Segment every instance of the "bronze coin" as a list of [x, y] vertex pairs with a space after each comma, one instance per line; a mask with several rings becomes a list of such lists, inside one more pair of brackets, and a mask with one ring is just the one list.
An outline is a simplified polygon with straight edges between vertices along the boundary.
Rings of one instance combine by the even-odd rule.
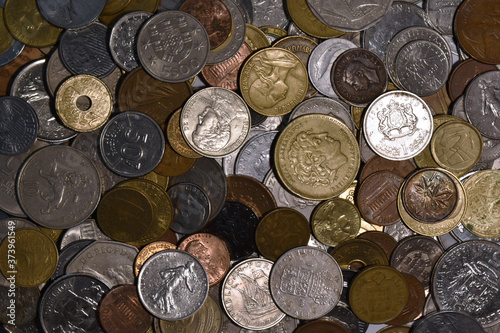
[[457, 189], [452, 179], [445, 173], [436, 168], [419, 169], [408, 177], [402, 189], [402, 200], [405, 209], [411, 217], [421, 222], [428, 223], [432, 223], [444, 220], [454, 211], [458, 197]]
[[42, 58], [46, 55], [40, 51], [40, 49], [32, 47], [25, 46], [22, 52], [13, 60], [9, 63], [3, 66], [0, 66], [0, 76], [3, 80], [0, 80], [0, 96], [5, 96], [10, 94], [10, 88], [11, 82], [15, 76], [14, 74], [22, 67], [29, 62]]
[[388, 76], [383, 60], [376, 54], [366, 49], [360, 48], [356, 48], [345, 51], [337, 58], [333, 66], [331, 80], [335, 91], [343, 100], [352, 105], [357, 106], [366, 106], [385, 91], [388, 85]]
[[159, 241], [163, 241], [171, 243], [175, 245], [177, 245], [178, 241], [176, 233], [173, 230], [169, 229], [168, 229], [163, 236], [162, 236], [157, 240]]
[[384, 232], [378, 231], [368, 231], [356, 236], [360, 239], [365, 239], [373, 242], [379, 246], [386, 253], [388, 260], [389, 260], [393, 251], [399, 243], [392, 236]]
[[153, 323], [153, 317], [142, 305], [139, 298], [136, 285], [121, 285], [114, 288], [103, 297], [99, 309], [99, 318], [101, 325], [105, 332], [110, 333], [134, 332], [141, 333], [146, 333]]
[[381, 171], [390, 171], [397, 174], [403, 178], [404, 178], [416, 169], [416, 165], [412, 161], [412, 159], [402, 160], [389, 160], [382, 157], [378, 155], [373, 156], [375, 157], [370, 158], [364, 166], [360, 174], [359, 179], [359, 183], [361, 183], [370, 175], [376, 172]]
[[164, 154], [159, 164], [153, 171], [163, 176], [170, 177], [178, 176], [184, 173], [192, 167], [196, 159], [185, 157], [181, 155], [174, 151], [168, 142], [166, 142]]
[[227, 189], [226, 200], [231, 200], [238, 201], [249, 207], [254, 211], [258, 218], [260, 218], [265, 214], [270, 211], [277, 208], [277, 204], [273, 195], [267, 187], [253, 177], [242, 175], [231, 175], [226, 178]]
[[187, 82], [177, 83], [168, 83], [157, 80], [152, 77], [140, 67], [126, 75], [119, 89], [118, 96], [118, 105], [121, 112], [132, 110], [142, 112], [150, 116], [161, 125], [165, 123], [170, 114], [181, 107], [193, 93], [191, 85]]
[[198, 19], [205, 28], [209, 37], [210, 45], [210, 50], [213, 50], [220, 46], [229, 38], [232, 28], [232, 24], [233, 24], [231, 15], [225, 4], [219, 0], [185, 0], [179, 8], [179, 10], [189, 13]]
[[181, 109], [177, 109], [169, 118], [166, 125], [165, 134], [168, 141], [172, 149], [180, 155], [190, 159], [199, 158], [202, 156], [194, 151], [187, 143], [182, 134], [180, 126], [180, 117]]
[[452, 101], [448, 93], [446, 85], [444, 85], [441, 89], [433, 94], [426, 96], [421, 97], [424, 101], [431, 109], [437, 115], [448, 114]]
[[423, 310], [425, 303], [425, 291], [422, 285], [419, 280], [415, 277], [409, 274], [405, 273], [401, 273], [405, 279], [409, 294], [407, 303], [402, 312], [395, 318], [387, 322], [387, 324], [396, 326], [403, 325], [412, 321], [416, 319], [422, 315]]
[[497, 34], [500, 29], [500, 21], [497, 16], [500, 11], [500, 2], [487, 0], [464, 0], [456, 11], [454, 22], [454, 31], [460, 45], [470, 56], [479, 61], [490, 64], [500, 64], [500, 39]]
[[385, 226], [397, 223], [400, 219], [397, 207], [397, 194], [404, 179], [397, 174], [390, 171], [379, 171], [368, 176], [361, 184], [358, 190], [356, 199], [360, 212], [364, 219], [370, 223]]
[[136, 257], [134, 265], [134, 273], [136, 277], [138, 276], [141, 268], [146, 261], [148, 259], [154, 254], [164, 250], [171, 249], [177, 249], [177, 246], [169, 242], [163, 241], [155, 241], [143, 247]]
[[474, 59], [467, 59], [459, 64], [452, 72], [448, 81], [448, 86], [447, 86], [450, 98], [454, 101], [460, 96], [463, 95], [468, 84], [470, 82], [477, 76], [482, 73], [493, 70], [499, 70], [495, 65], [482, 63]]
[[350, 240], [344, 241], [334, 248], [332, 248], [329, 252], [342, 269], [351, 269], [358, 270], [364, 267], [372, 265], [389, 265], [389, 261], [385, 253], [378, 245], [371, 241], [357, 238]]
[[217, 236], [207, 233], [199, 233], [188, 236], [179, 244], [178, 249], [193, 254], [201, 262], [207, 273], [209, 281], [209, 287], [217, 284], [224, 279], [229, 270], [230, 264], [230, 255], [226, 243]]
[[347, 327], [335, 321], [326, 319], [319, 319], [307, 323], [301, 326], [294, 331], [294, 333], [348, 333], [351, 331]]

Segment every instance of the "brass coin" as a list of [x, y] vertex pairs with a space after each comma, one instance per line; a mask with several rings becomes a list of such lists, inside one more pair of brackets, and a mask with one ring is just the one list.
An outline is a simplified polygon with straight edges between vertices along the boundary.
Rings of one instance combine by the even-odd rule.
[[138, 254], [135, 260], [134, 267], [134, 273], [136, 277], [138, 276], [141, 268], [146, 261], [148, 259], [154, 254], [164, 250], [177, 249], [177, 246], [169, 242], [165, 241], [157, 241], [149, 244], [143, 247]]
[[113, 103], [110, 90], [104, 82], [94, 76], [82, 74], [70, 77], [63, 82], [58, 89], [56, 95], [55, 104], [56, 110], [60, 120], [68, 127], [76, 131], [83, 132], [89, 132], [98, 129], [104, 125], [111, 115]]
[[9, 0], [5, 3], [4, 12], [4, 17], [5, 23], [12, 36], [19, 41], [29, 46], [36, 47], [42, 47], [51, 46], [56, 44], [63, 29], [54, 26], [44, 19], [37, 7], [37, 0], [25, 0], [21, 1], [17, 0]]
[[308, 76], [306, 67], [300, 59], [293, 52], [279, 48], [267, 48], [256, 52], [246, 61], [241, 70], [240, 79], [240, 88], [242, 96], [249, 106], [256, 112], [266, 116], [280, 116], [288, 113], [305, 98], [308, 87]]
[[65, 229], [55, 229], [38, 226], [40, 230], [46, 234], [54, 243], [57, 243], [58, 240], [64, 230]]
[[346, 326], [336, 321], [327, 319], [316, 319], [318, 320], [311, 321], [297, 328], [294, 332], [297, 333], [349, 333], [350, 331]]
[[264, 216], [257, 227], [255, 239], [258, 250], [264, 257], [270, 260], [275, 261], [285, 252], [295, 247], [307, 245], [310, 238], [309, 222], [301, 213], [291, 208], [277, 208]]
[[[109, 26], [115, 22], [115, 21], [126, 13], [137, 11], [144, 11], [152, 13], [156, 12], [160, 2], [160, 0], [129, 0], [127, 4], [122, 8], [118, 11], [112, 14], [102, 13], [99, 17], [99, 21]], [[119, 1], [125, 1], [121, 0]]]
[[194, 151], [187, 143], [182, 134], [180, 126], [180, 117], [181, 109], [177, 109], [170, 117], [167, 124], [166, 129], [166, 136], [169, 143], [172, 149], [179, 154], [187, 158], [199, 158], [202, 156]]
[[172, 148], [167, 141], [165, 145], [165, 150], [162, 159], [158, 165], [153, 171], [157, 173], [162, 176], [168, 177], [172, 177], [181, 175], [190, 169], [193, 165], [196, 160], [197, 159], [185, 157], [179, 154]]
[[323, 244], [333, 247], [346, 240], [355, 238], [359, 232], [361, 221], [361, 216], [357, 207], [348, 200], [339, 198], [334, 198], [323, 202], [316, 207], [311, 219], [312, 230], [316, 238]]
[[399, 243], [392, 236], [384, 232], [378, 231], [367, 231], [357, 236], [357, 238], [371, 241], [378, 245], [386, 254], [389, 261], [393, 251]]
[[153, 182], [160, 186], [165, 192], [167, 188], [169, 183], [169, 177], [161, 175], [153, 171], [152, 171], [144, 176], [142, 178]]
[[277, 140], [274, 157], [278, 177], [289, 190], [297, 195], [310, 200], [325, 200], [337, 196], [349, 188], [357, 175], [360, 164], [360, 153], [357, 141], [353, 134], [346, 125], [332, 116], [320, 114], [308, 114], [297, 118], [290, 122], [282, 132]]
[[246, 26], [246, 34], [244, 43], [248, 44], [252, 51], [256, 51], [265, 48], [270, 47], [271, 45], [264, 32], [258, 28], [252, 25], [247, 23]]
[[342, 36], [345, 32], [331, 28], [322, 22], [317, 19], [317, 18], [311, 10], [306, 1], [307, 0], [287, 0], [286, 3], [287, 8], [293, 22], [300, 29], [309, 35], [318, 38], [327, 39]]
[[54, 242], [45, 234], [41, 231], [34, 229], [19, 229], [11, 236], [5, 237], [0, 247], [0, 269], [5, 278], [15, 278], [15, 285], [23, 287], [32, 287], [37, 286], [49, 280], [56, 270], [59, 257], [58, 251]]
[[364, 269], [356, 276], [350, 285], [349, 296], [349, 303], [354, 314], [360, 319], [368, 323], [379, 324], [387, 322], [398, 316], [404, 308], [407, 302], [409, 293], [404, 277], [395, 269], [389, 266], [372, 266]]
[[100, 15], [110, 15], [118, 13], [121, 10], [132, 0], [107, 0], [105, 5]]
[[2, 53], [8, 50], [14, 42], [15, 39], [12, 36], [8, 30], [6, 24], [5, 25], [4, 13], [4, 9], [0, 7], [0, 36], [3, 36], [0, 40], [0, 53]]
[[389, 265], [389, 261], [384, 251], [376, 244], [368, 240], [362, 239], [352, 239], [343, 242], [328, 252], [332, 255], [342, 269], [360, 269], [360, 268], [372, 265]]
[[271, 26], [267, 25], [268, 26], [259, 26], [259, 29], [263, 31], [266, 35], [269, 35], [277, 39], [280, 39], [288, 35], [287, 31], [286, 30], [275, 26]]

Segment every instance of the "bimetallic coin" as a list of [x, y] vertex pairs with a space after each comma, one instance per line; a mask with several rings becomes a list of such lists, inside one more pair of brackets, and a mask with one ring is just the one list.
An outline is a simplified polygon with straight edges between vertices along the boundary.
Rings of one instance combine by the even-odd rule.
[[396, 90], [385, 93], [380, 96], [371, 103], [366, 112], [363, 123], [363, 133], [369, 146], [379, 155], [387, 159], [394, 160], [403, 160], [411, 158], [419, 154], [429, 143], [432, 135], [433, 125], [433, 121], [431, 111], [425, 102], [416, 95], [409, 92]]
[[208, 279], [207, 274], [203, 266], [196, 257], [186, 252], [178, 250], [167, 250], [156, 253], [145, 262], [140, 271], [137, 282], [138, 294], [143, 305], [151, 314], [160, 319], [171, 321], [180, 320], [184, 319], [194, 314], [201, 308], [207, 297], [208, 293]]
[[27, 152], [35, 142], [38, 131], [38, 118], [32, 106], [22, 99], [18, 97], [5, 96], [0, 98], [0, 110], [2, 114], [0, 121], [0, 154], [14, 155]]
[[104, 8], [107, 1], [105, 0], [74, 0], [70, 2], [63, 2], [56, 0], [37, 0], [38, 9], [45, 19], [55, 26], [67, 29], [73, 29], [85, 26], [96, 20], [98, 16]]
[[149, 244], [143, 247], [140, 251], [135, 260], [134, 267], [134, 273], [136, 277], [139, 275], [140, 270], [145, 262], [154, 254], [164, 250], [177, 249], [177, 246], [169, 242], [165, 241], [157, 241]]
[[360, 163], [360, 154], [357, 141], [352, 132], [342, 122], [331, 116], [319, 114], [308, 114], [291, 121], [280, 135], [276, 144], [274, 159], [278, 175], [281, 180], [290, 191], [304, 198], [312, 200], [324, 200], [337, 196], [350, 186], [357, 174]]
[[[316, 17], [307, 3], [306, 0], [287, 0], [286, 4], [288, 12], [291, 17], [292, 21], [289, 25], [289, 29], [294, 24], [307, 35], [318, 38], [325, 39], [342, 36], [344, 31], [333, 29], [322, 22]], [[292, 36], [292, 33], [288, 34]]]
[[269, 260], [257, 258], [245, 260], [233, 267], [226, 277], [222, 286], [221, 301], [228, 316], [232, 320], [238, 325], [246, 329], [253, 330], [261, 330], [269, 328], [275, 325], [283, 319], [285, 315], [276, 305], [271, 296], [269, 288], [269, 277], [273, 262]]

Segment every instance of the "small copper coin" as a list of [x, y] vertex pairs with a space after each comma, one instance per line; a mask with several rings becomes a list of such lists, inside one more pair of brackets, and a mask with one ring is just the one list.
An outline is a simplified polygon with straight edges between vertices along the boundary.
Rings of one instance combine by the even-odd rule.
[[367, 221], [374, 224], [385, 226], [397, 223], [400, 219], [397, 207], [397, 194], [404, 179], [397, 174], [389, 171], [381, 171], [372, 174], [363, 181], [358, 189], [356, 201], [363, 218]]
[[338, 246], [328, 251], [337, 262], [342, 269], [353, 269], [358, 270], [364, 267], [372, 265], [389, 265], [389, 261], [385, 253], [378, 245], [371, 241], [363, 239], [351, 239], [353, 240], [348, 240], [341, 243]]
[[408, 295], [408, 300], [406, 305], [400, 314], [395, 318], [387, 322], [387, 324], [396, 326], [399, 325], [403, 325], [412, 321], [416, 319], [421, 316], [425, 303], [425, 291], [422, 285], [419, 280], [410, 274], [402, 273], [407, 285], [409, 294]]
[[294, 331], [296, 333], [348, 333], [351, 331], [347, 327], [337, 322], [332, 320], [323, 319], [319, 319], [307, 323], [301, 326]]
[[227, 189], [226, 200], [232, 200], [241, 202], [251, 208], [256, 214], [259, 219], [265, 214], [270, 211], [277, 208], [277, 204], [273, 195], [267, 187], [253, 177], [242, 175], [231, 175], [226, 178], [226, 183]]
[[384, 232], [378, 231], [367, 231], [356, 237], [360, 239], [365, 239], [373, 242], [379, 246], [386, 253], [388, 260], [389, 260], [393, 251], [399, 243], [392, 236]]
[[134, 267], [134, 272], [136, 277], [138, 276], [141, 268], [146, 261], [150, 257], [154, 254], [161, 251], [171, 249], [177, 249], [177, 246], [169, 242], [165, 241], [156, 241], [144, 246], [138, 254], [135, 260]]
[[381, 171], [390, 171], [397, 174], [403, 178], [406, 178], [406, 176], [416, 169], [416, 165], [412, 161], [412, 159], [402, 160], [389, 160], [382, 157], [377, 155], [369, 159], [361, 171], [358, 182], [361, 183], [370, 175], [376, 172]]
[[355, 48], [342, 53], [336, 60], [333, 66], [331, 80], [335, 91], [343, 100], [352, 105], [357, 106], [366, 106], [381, 94], [386, 91], [388, 83], [388, 75], [384, 63], [377, 54], [363, 48]]
[[452, 72], [448, 81], [448, 90], [450, 98], [454, 101], [460, 96], [464, 94], [468, 83], [472, 81], [475, 77], [484, 72], [498, 69], [495, 65], [483, 63], [471, 58], [464, 61], [459, 64]]
[[99, 319], [103, 329], [108, 333], [119, 333], [132, 331], [139, 333], [146, 333], [153, 323], [153, 317], [142, 305], [139, 299], [136, 285], [120, 285], [113, 289], [105, 295], [101, 302], [99, 309]]
[[215, 285], [222, 281], [228, 272], [230, 264], [230, 255], [225, 242], [218, 237], [214, 235], [206, 233], [199, 233], [188, 236], [179, 244], [178, 249], [191, 253], [201, 262], [207, 273], [209, 282], [209, 286]]

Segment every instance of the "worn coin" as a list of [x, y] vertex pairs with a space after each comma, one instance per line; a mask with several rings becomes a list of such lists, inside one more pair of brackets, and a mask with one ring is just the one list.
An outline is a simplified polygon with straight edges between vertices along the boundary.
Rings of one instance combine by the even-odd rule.
[[375, 243], [371, 241], [363, 239], [351, 239], [340, 243], [340, 244], [329, 250], [330, 255], [335, 259], [339, 266], [343, 269], [353, 269], [357, 270], [370, 265], [388, 265], [389, 261], [383, 249]]
[[425, 292], [424, 288], [418, 279], [412, 275], [404, 273], [402, 273], [407, 285], [408, 289], [408, 300], [403, 310], [398, 316], [391, 320], [386, 323], [392, 325], [403, 325], [407, 323], [411, 322], [421, 316], [425, 303]]
[[106, 4], [107, 0], [74, 0], [70, 2], [61, 2], [57, 0], [37, 0], [37, 6], [44, 18], [52, 24], [65, 29], [73, 29], [85, 26], [96, 20], [98, 16], [104, 8]]
[[[7, 310], [0, 312], [0, 321], [4, 324], [15, 324], [15, 326], [22, 326], [29, 323], [30, 321], [35, 320], [37, 313], [37, 309], [40, 296], [40, 289], [37, 287], [27, 287], [11, 286], [8, 287], [4, 286], [0, 286], [0, 306]], [[15, 314], [14, 319], [10, 319], [14, 316], [11, 314]], [[11, 309], [15, 309], [13, 313]]]
[[250, 207], [256, 214], [259, 219], [266, 213], [276, 208], [277, 208], [277, 203], [272, 193], [265, 185], [254, 178], [249, 176], [239, 175], [231, 175], [226, 177], [227, 187], [227, 191], [226, 200], [232, 200], [239, 201]]
[[27, 152], [34, 143], [36, 139], [38, 131], [38, 118], [32, 106], [22, 99], [18, 97], [6, 96], [0, 97], [0, 110], [2, 114], [2, 118], [0, 121], [0, 154], [14, 155]]
[[278, 134], [278, 131], [268, 131], [255, 136], [248, 140], [240, 149], [234, 164], [234, 173], [237, 175], [244, 175], [252, 177], [262, 182], [271, 168], [271, 152], [273, 144]]
[[380, 171], [390, 171], [397, 174], [401, 177], [404, 178], [417, 168], [414, 163], [411, 159], [406, 160], [396, 161], [386, 159], [378, 155], [376, 155], [367, 161], [363, 167], [359, 176], [358, 180], [361, 184], [370, 174]]
[[94, 219], [88, 219], [80, 224], [74, 227], [66, 229], [62, 235], [59, 241], [59, 249], [63, 249], [70, 244], [77, 241], [82, 240], [112, 240], [102, 232], [97, 225]]
[[295, 333], [307, 333], [311, 332], [318, 333], [346, 333], [350, 332], [349, 329], [342, 324], [336, 321], [322, 318], [323, 319], [318, 319], [307, 323], [297, 328]]
[[367, 231], [358, 235], [357, 238], [362, 239], [368, 240], [378, 245], [386, 254], [388, 259], [390, 259], [393, 252], [396, 247], [397, 247], [398, 243], [392, 236], [387, 233], [380, 231]]
[[292, 19], [292, 23], [296, 25], [297, 27], [308, 35], [319, 38], [326, 39], [340, 36], [344, 34], [344, 31], [333, 29], [319, 20], [313, 13], [306, 0], [287, 0], [286, 4], [288, 12]]
[[64, 275], [65, 273], [67, 264], [82, 250], [93, 242], [93, 240], [79, 240], [71, 243], [67, 246], [60, 250], [58, 263], [55, 271], [50, 280], [54, 280]]
[[448, 92], [451, 99], [455, 101], [464, 94], [467, 86], [475, 77], [482, 73], [493, 70], [499, 70], [495, 65], [483, 63], [471, 58], [460, 63], [451, 73], [448, 82]]
[[428, 315], [414, 325], [412, 332], [419, 333], [434, 331], [445, 330], [456, 333], [482, 333], [486, 331], [475, 319], [468, 315], [460, 312], [450, 311], [439, 311], [439, 312]]

